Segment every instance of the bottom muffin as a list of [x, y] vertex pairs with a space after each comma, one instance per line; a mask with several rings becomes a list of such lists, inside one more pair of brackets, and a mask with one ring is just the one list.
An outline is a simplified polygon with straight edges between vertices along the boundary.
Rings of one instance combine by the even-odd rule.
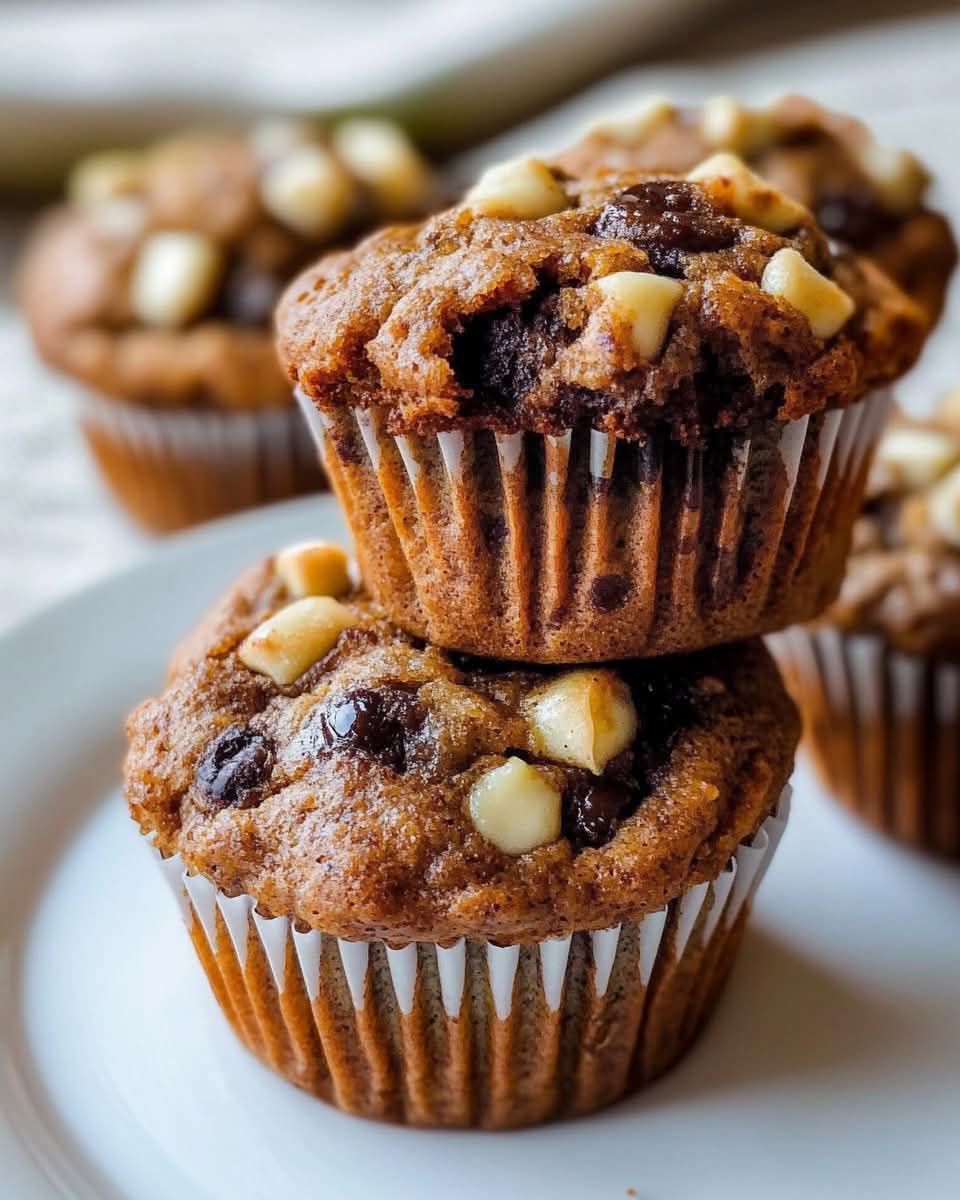
[[710, 1014], [736, 954], [754, 894], [783, 830], [798, 719], [765, 649], [756, 641], [684, 658], [569, 670], [531, 669], [452, 654], [398, 632], [368, 598], [351, 592], [342, 551], [318, 544], [294, 547], [248, 573], [175, 654], [166, 691], [131, 715], [125, 778], [130, 811], [165, 863], [216, 998], [244, 1044], [292, 1082], [352, 1113], [413, 1124], [506, 1128], [591, 1111], [654, 1079], [684, 1053]]

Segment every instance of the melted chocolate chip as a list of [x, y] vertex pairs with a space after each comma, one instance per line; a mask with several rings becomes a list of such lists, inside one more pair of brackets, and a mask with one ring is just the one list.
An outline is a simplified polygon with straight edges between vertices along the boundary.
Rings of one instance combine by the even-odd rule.
[[726, 249], [735, 244], [738, 225], [711, 205], [701, 189], [688, 181], [652, 180], [635, 186], [623, 192], [605, 205], [595, 223], [594, 232], [601, 237], [628, 241], [645, 250], [655, 272], [681, 278], [684, 274], [684, 258], [685, 254]]
[[231, 726], [209, 743], [196, 768], [196, 783], [211, 809], [255, 807], [263, 798], [263, 786], [271, 774], [274, 758], [274, 747], [271, 739], [249, 727]]
[[564, 798], [562, 820], [563, 831], [576, 850], [604, 845], [614, 836], [622, 818], [626, 815], [637, 798], [629, 785], [611, 779], [601, 778], [593, 780], [579, 780], [569, 788]]
[[591, 586], [590, 593], [591, 603], [596, 610], [603, 613], [610, 613], [621, 607], [625, 602], [630, 590], [630, 582], [623, 576], [616, 573], [596, 577]]
[[323, 745], [328, 749], [349, 750], [370, 756], [400, 772], [404, 771], [413, 755], [416, 737], [424, 725], [426, 714], [416, 697], [416, 685], [393, 682], [374, 688], [356, 688], [333, 698], [325, 707], [320, 716], [320, 731]]
[[221, 289], [219, 307], [227, 319], [237, 324], [264, 328], [269, 326], [281, 287], [280, 281], [271, 273], [240, 263], [228, 270]]
[[854, 246], [864, 247], [877, 240], [891, 229], [894, 221], [878, 204], [871, 190], [864, 187], [840, 192], [824, 194], [818, 199], [816, 214], [819, 224], [828, 235]]

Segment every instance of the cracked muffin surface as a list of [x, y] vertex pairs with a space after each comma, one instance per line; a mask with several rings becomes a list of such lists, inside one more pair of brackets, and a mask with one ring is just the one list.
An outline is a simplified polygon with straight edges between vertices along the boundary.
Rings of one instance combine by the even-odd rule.
[[[264, 914], [288, 914], [306, 926], [348, 937], [537, 939], [580, 928], [603, 928], [658, 908], [692, 884], [716, 877], [739, 842], [751, 835], [772, 810], [789, 775], [798, 732], [798, 717], [759, 641], [683, 659], [617, 664], [598, 670], [554, 671], [451, 654], [403, 634], [363, 594], [347, 593], [336, 604], [339, 631], [289, 668], [291, 622], [304, 608], [272, 559], [248, 572], [177, 651], [164, 692], [131, 714], [125, 775], [127, 800], [135, 820], [165, 856], [174, 853], [229, 893], [251, 893]], [[297, 656], [316, 625], [296, 629], [292, 645]], [[587, 704], [591, 738], [578, 735]]]
[[765, 419], [789, 420], [830, 407], [844, 407], [910, 367], [924, 340], [925, 321], [919, 309], [870, 263], [845, 251], [833, 251], [809, 212], [725, 156], [687, 178], [631, 174], [602, 179], [577, 178], [530, 159], [490, 171], [460, 205], [417, 226], [385, 230], [351, 251], [327, 257], [290, 284], [277, 312], [280, 359], [303, 396], [322, 410], [378, 407], [393, 433], [485, 428], [553, 433], [581, 424], [636, 441], [662, 427], [683, 444], [701, 445], [713, 429], [744, 428]]

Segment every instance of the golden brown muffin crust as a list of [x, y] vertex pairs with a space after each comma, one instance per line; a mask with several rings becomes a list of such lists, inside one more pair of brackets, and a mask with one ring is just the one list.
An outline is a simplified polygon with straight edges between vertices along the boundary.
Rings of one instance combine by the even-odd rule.
[[[828, 407], [846, 406], [902, 373], [917, 357], [926, 327], [921, 312], [875, 268], [849, 254], [833, 254], [810, 216], [800, 212], [795, 229], [781, 236], [736, 218], [714, 189], [690, 181], [633, 174], [601, 181], [563, 179], [570, 207], [540, 219], [515, 220], [481, 215], [466, 203], [415, 227], [395, 228], [373, 236], [350, 253], [329, 256], [290, 284], [278, 311], [279, 350], [292, 381], [320, 408], [380, 406], [392, 432], [429, 432], [452, 428], [522, 429], [554, 433], [586, 420], [594, 428], [639, 440], [661, 424], [685, 444], [700, 444], [713, 428], [743, 428], [762, 418], [792, 419]], [[654, 360], [639, 359], [624, 330], [597, 329], [592, 319], [604, 298], [590, 283], [622, 270], [665, 275], [683, 284], [661, 351]], [[790, 248], [853, 298], [854, 313], [833, 336], [817, 337], [803, 313], [759, 285], [772, 256]]]
[[[164, 694], [140, 706], [130, 717], [125, 791], [133, 816], [165, 856], [177, 853], [228, 893], [252, 893], [264, 913], [292, 915], [304, 925], [347, 937], [440, 940], [464, 935], [522, 940], [609, 926], [658, 908], [689, 885], [716, 877], [739, 842], [754, 832], [773, 807], [789, 775], [799, 731], [797, 717], [768, 656], [759, 641], [694, 657], [616, 667], [631, 684], [641, 729], [634, 747], [606, 769], [608, 783], [632, 778], [641, 790], [606, 842], [583, 845], [577, 807], [565, 808], [564, 831], [556, 841], [515, 857], [501, 852], [474, 828], [467, 807], [468, 791], [480, 774], [518, 753], [537, 763], [569, 800], [584, 781], [582, 770], [536, 759], [522, 707], [525, 696], [550, 673], [460, 658], [399, 633], [363, 595], [347, 599], [359, 626], [343, 634], [331, 653], [286, 688], [242, 665], [236, 649], [253, 627], [289, 601], [270, 560], [246, 575], [177, 651]], [[364, 742], [331, 742], [323, 730], [334, 705], [357, 696], [357, 689], [373, 690], [378, 713], [400, 713], [387, 738], [382, 721]]]

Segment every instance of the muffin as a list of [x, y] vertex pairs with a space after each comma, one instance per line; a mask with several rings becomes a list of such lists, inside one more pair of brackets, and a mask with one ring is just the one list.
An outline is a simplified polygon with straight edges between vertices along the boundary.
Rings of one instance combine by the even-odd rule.
[[886, 413], [886, 386], [915, 360], [925, 336], [924, 315], [873, 264], [829, 245], [806, 209], [766, 185], [730, 155], [709, 160], [687, 178], [626, 176], [618, 180], [565, 179], [534, 158], [493, 167], [458, 206], [419, 225], [382, 231], [351, 251], [326, 257], [289, 285], [277, 313], [279, 350], [322, 448], [325, 465], [351, 525], [367, 585], [393, 620], [412, 634], [460, 651], [535, 662], [586, 662], [684, 652], [778, 628], [819, 613], [837, 591], [874, 437]]
[[811, 210], [825, 233], [875, 260], [901, 287], [924, 307], [932, 324], [939, 316], [958, 252], [946, 218], [924, 206], [930, 178], [924, 166], [909, 152], [879, 145], [865, 126], [855, 118], [830, 111], [801, 96], [786, 96], [764, 108], [748, 109], [730, 96], [717, 96], [698, 109], [677, 107], [656, 95], [640, 102], [631, 110], [598, 123], [576, 144], [556, 157], [556, 166], [576, 174], [593, 171], [657, 170], [685, 172], [713, 151], [732, 151], [742, 156], [760, 175]]
[[874, 826], [907, 844], [960, 859], [960, 393], [952, 394], [929, 421], [899, 417], [881, 441], [865, 508], [856, 528], [854, 549], [839, 599], [815, 625], [779, 635], [773, 643], [805, 718], [806, 746], [827, 788], [846, 806]]
[[766, 651], [758, 640], [684, 659], [561, 671], [469, 658], [424, 643], [396, 629], [371, 599], [351, 591], [342, 552], [322, 543], [294, 546], [247, 573], [175, 654], [165, 691], [129, 718], [125, 789], [132, 816], [163, 860], [211, 987], [240, 1040], [265, 1063], [302, 1088], [351, 1113], [417, 1125], [511, 1127], [589, 1111], [653, 1080], [686, 1050], [709, 1015], [735, 956], [753, 896], [783, 830], [799, 720]]
[[322, 472], [272, 348], [271, 313], [282, 285], [324, 248], [385, 219], [426, 211], [432, 184], [425, 165], [397, 127], [382, 122], [356, 121], [341, 123], [326, 141], [304, 124], [276, 123], [257, 127], [251, 134], [191, 133], [165, 141], [144, 152], [102, 153], [78, 164], [70, 181], [68, 204], [41, 222], [22, 266], [21, 301], [38, 350], [47, 361], [82, 384], [79, 413], [82, 430], [109, 486], [134, 517], [151, 530], [162, 531], [323, 486]]

